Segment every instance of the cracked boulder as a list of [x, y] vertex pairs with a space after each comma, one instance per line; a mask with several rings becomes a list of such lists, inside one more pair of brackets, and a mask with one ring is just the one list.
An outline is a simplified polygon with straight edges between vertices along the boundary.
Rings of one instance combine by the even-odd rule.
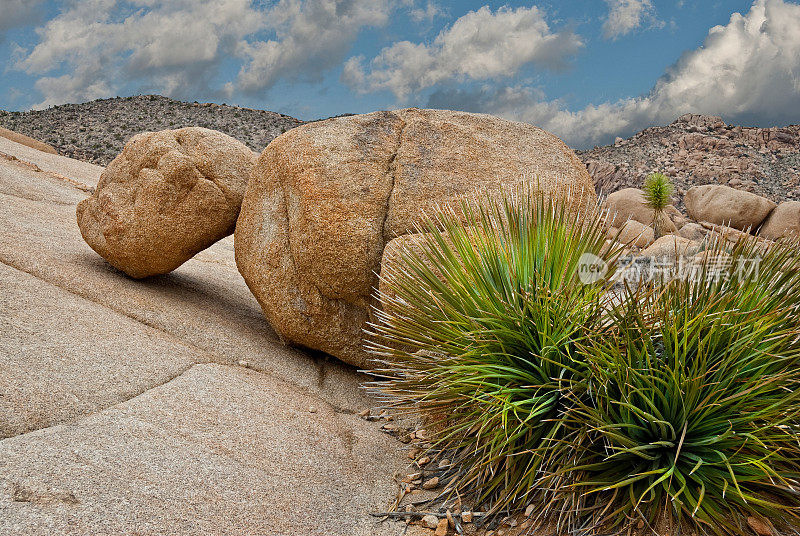
[[93, 195], [77, 205], [77, 221], [84, 240], [100, 255], [115, 267], [136, 279], [170, 272], [201, 251], [233, 232], [248, 179], [257, 155], [237, 140], [220, 132], [198, 127], [188, 127], [183, 129], [144, 133], [133, 137], [105, 170]]
[[409, 109], [338, 118], [303, 125], [278, 137], [264, 150], [253, 170], [235, 232], [236, 265], [274, 328], [287, 343], [323, 351], [359, 367], [368, 366], [368, 356], [362, 345], [363, 330], [369, 319], [384, 246], [392, 239], [412, 232], [422, 213], [478, 190], [496, 192], [505, 187], [536, 181], [545, 191], [570, 190], [576, 208], [596, 199], [593, 184], [583, 164], [560, 139], [532, 125], [507, 121], [492, 116], [446, 111]]

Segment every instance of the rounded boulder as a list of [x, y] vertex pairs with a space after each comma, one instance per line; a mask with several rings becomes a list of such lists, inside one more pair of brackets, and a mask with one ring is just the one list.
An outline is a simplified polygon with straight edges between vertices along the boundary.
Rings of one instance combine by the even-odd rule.
[[544, 191], [569, 190], [576, 207], [597, 200], [593, 185], [584, 165], [560, 139], [534, 126], [480, 114], [432, 110], [408, 109], [330, 119], [303, 125], [275, 138], [259, 157], [245, 195], [235, 234], [236, 264], [272, 326], [289, 343], [326, 352], [361, 368], [369, 363], [363, 344], [363, 331], [369, 321], [384, 247], [392, 239], [412, 232], [421, 215], [478, 190], [490, 193], [535, 180]]
[[739, 230], [755, 230], [767, 217], [776, 206], [774, 202], [755, 194], [726, 186], [709, 184], [690, 188], [684, 197], [684, 202], [688, 213], [695, 221], [729, 226]]
[[77, 220], [83, 238], [94, 250], [111, 264], [136, 279], [170, 272], [199, 252], [233, 232], [247, 183], [257, 155], [242, 143], [220, 132], [198, 127], [188, 127], [179, 129], [144, 133], [134, 136], [104, 171], [94, 194], [77, 205]]

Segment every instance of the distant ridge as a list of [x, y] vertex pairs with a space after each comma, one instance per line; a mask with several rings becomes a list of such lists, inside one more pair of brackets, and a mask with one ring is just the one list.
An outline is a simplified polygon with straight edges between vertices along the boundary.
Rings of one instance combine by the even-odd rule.
[[648, 128], [624, 140], [619, 138], [611, 145], [578, 152], [592, 176], [597, 190], [608, 193], [628, 187], [640, 188], [648, 174], [654, 171], [662, 172], [672, 177], [676, 185], [676, 204], [681, 208], [683, 195], [693, 186], [707, 184], [721, 184], [752, 192], [777, 202], [800, 199], [800, 125], [767, 128], [745, 127], [726, 124], [720, 117], [687, 113], [669, 125]]
[[187, 103], [156, 95], [141, 95], [97, 100], [80, 104], [65, 104], [42, 110], [23, 112], [0, 111], [0, 126], [34, 138], [54, 147], [62, 155], [106, 166], [122, 149], [126, 141], [139, 132], [172, 129], [188, 126], [199, 126], [221, 131], [239, 140], [259, 153], [272, 139], [303, 122], [298, 119], [274, 112], [210, 103]]

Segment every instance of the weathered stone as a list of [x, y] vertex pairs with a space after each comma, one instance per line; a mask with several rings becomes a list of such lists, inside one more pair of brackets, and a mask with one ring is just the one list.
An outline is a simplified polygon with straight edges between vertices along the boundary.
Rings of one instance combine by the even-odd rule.
[[706, 221], [714, 224], [725, 225], [741, 230], [754, 230], [766, 219], [769, 214], [777, 205], [772, 201], [754, 194], [725, 186], [709, 184], [690, 188], [683, 199], [689, 215], [696, 221]]
[[688, 254], [693, 243], [689, 240], [680, 236], [674, 235], [666, 235], [661, 237], [654, 242], [642, 252], [643, 256], [659, 258], [664, 258], [666, 257], [673, 258]]
[[369, 358], [362, 345], [362, 332], [369, 318], [384, 245], [391, 239], [414, 231], [420, 215], [478, 190], [491, 193], [527, 182], [550, 192], [571, 190], [575, 210], [597, 200], [588, 173], [572, 151], [559, 139], [534, 126], [483, 115], [446, 111], [410, 109], [339, 118], [303, 125], [275, 139], [260, 156], [247, 190], [235, 234], [237, 267], [261, 305], [269, 321], [287, 342], [327, 352], [357, 366], [366, 366]]
[[679, 229], [676, 234], [682, 237], [692, 241], [701, 240], [706, 236], [707, 230], [701, 225], [697, 223], [692, 222], [687, 224]]
[[800, 201], [786, 201], [774, 208], [761, 227], [759, 231], [759, 236], [771, 240], [778, 240], [784, 238], [800, 238]]
[[255, 156], [245, 145], [222, 133], [198, 127], [189, 127], [176, 130], [140, 134], [131, 139], [120, 154], [105, 170], [93, 195], [79, 204], [77, 210], [78, 225], [86, 242], [112, 265], [135, 278], [168, 273], [196, 254], [220, 239], [232, 233]]
[[628, 220], [622, 227], [619, 232], [617, 239], [620, 243], [627, 244], [638, 247], [644, 248], [651, 244], [654, 240], [654, 230], [650, 227], [635, 220]]

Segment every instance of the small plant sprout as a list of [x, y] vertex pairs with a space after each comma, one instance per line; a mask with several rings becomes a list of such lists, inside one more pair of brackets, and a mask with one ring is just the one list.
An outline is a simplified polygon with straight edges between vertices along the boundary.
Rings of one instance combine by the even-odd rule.
[[653, 222], [654, 238], [657, 239], [664, 234], [665, 219], [667, 218], [666, 209], [671, 204], [671, 198], [674, 192], [674, 187], [669, 177], [661, 173], [652, 173], [646, 178], [643, 190], [645, 199], [647, 206], [653, 210]]

